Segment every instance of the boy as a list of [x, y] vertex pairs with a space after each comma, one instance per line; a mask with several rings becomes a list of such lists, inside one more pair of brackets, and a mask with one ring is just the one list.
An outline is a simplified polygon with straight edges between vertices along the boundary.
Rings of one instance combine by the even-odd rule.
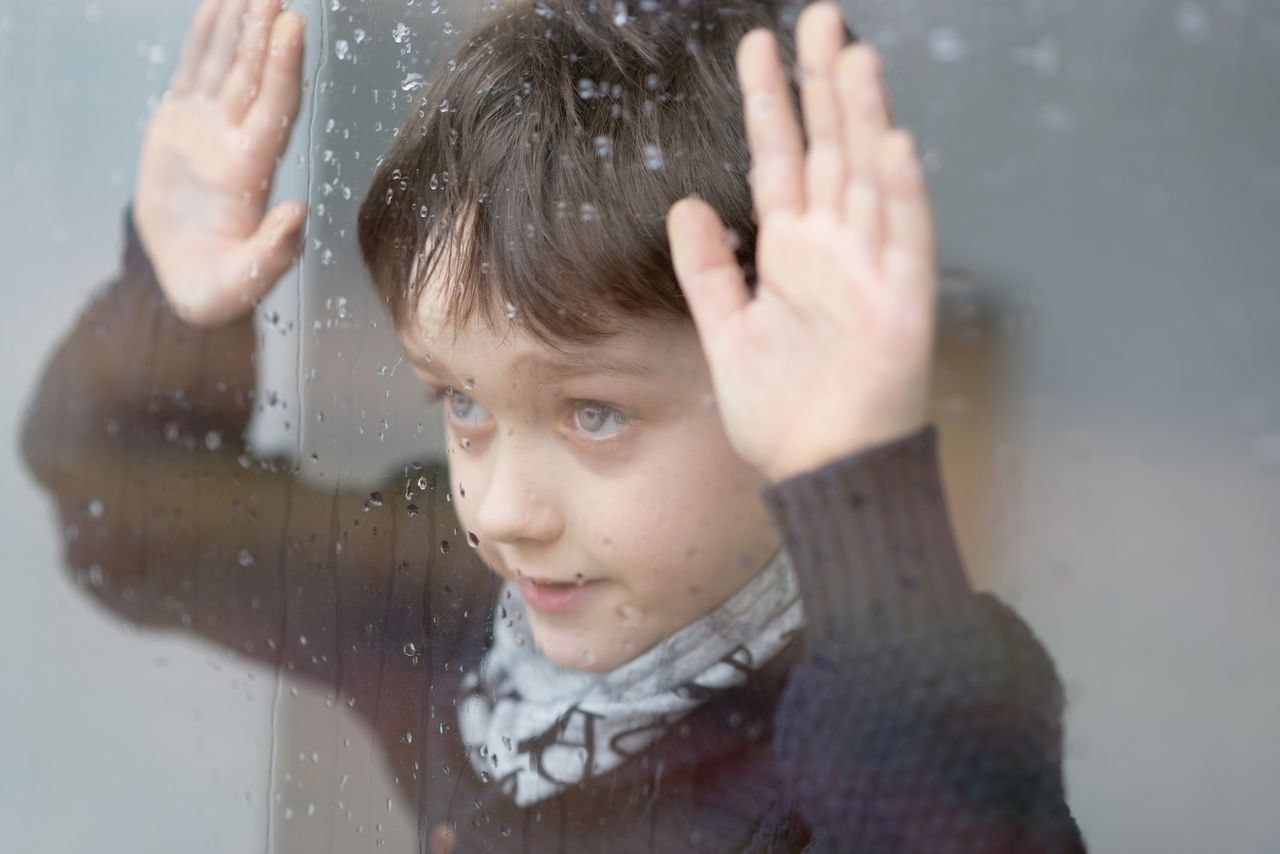
[[801, 116], [784, 69], [792, 44], [781, 6], [760, 1], [609, 8], [566, 2], [515, 6], [486, 17], [424, 93], [382, 164], [360, 214], [360, 247], [413, 367], [445, 411], [450, 490], [436, 489], [438, 471], [408, 467], [404, 484], [367, 497], [313, 494], [234, 452], [253, 395], [248, 311], [293, 262], [305, 211], [293, 202], [262, 214], [274, 166], [299, 105], [301, 22], [272, 0], [210, 0], [201, 6], [169, 91], [145, 139], [125, 271], [56, 356], [26, 434], [27, 455], [74, 527], [68, 552], [106, 603], [135, 619], [189, 626], [247, 653], [326, 682], [372, 720], [418, 810], [422, 846], [437, 850], [1078, 850], [1082, 843], [1062, 796], [1059, 685], [1044, 651], [1011, 611], [968, 588], [948, 526], [925, 409], [936, 283], [929, 203], [910, 137], [891, 128], [873, 51], [846, 43], [838, 7], [820, 2], [795, 22]]

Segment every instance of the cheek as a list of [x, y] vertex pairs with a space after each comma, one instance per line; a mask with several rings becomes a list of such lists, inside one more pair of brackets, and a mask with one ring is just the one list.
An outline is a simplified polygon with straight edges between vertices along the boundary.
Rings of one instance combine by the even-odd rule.
[[759, 495], [758, 478], [735, 458], [706, 459], [692, 454], [644, 473], [616, 490], [617, 498], [584, 505], [581, 529], [593, 532], [594, 545], [600, 561], [630, 575], [629, 580], [643, 587], [654, 586], [687, 593], [718, 591], [750, 576], [769, 555], [777, 539]]

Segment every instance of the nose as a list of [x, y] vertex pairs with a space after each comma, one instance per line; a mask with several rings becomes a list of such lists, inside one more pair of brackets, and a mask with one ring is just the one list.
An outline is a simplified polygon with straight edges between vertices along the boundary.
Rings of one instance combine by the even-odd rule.
[[476, 519], [477, 533], [483, 538], [504, 543], [532, 542], [551, 543], [561, 536], [565, 525], [557, 501], [546, 491], [552, 482], [541, 472], [549, 462], [540, 458], [536, 449], [522, 443], [491, 448], [492, 467], [482, 495], [477, 496], [478, 502]]

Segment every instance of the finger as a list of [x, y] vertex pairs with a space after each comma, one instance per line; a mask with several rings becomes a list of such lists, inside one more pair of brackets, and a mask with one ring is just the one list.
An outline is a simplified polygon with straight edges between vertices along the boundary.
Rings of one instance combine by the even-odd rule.
[[245, 118], [245, 123], [252, 133], [263, 135], [272, 134], [278, 149], [282, 150], [300, 106], [304, 22], [296, 12], [286, 12], [277, 17], [271, 31], [270, 44], [264, 67], [260, 89]]
[[224, 82], [219, 98], [225, 113], [231, 121], [238, 123], [243, 119], [258, 91], [267, 54], [272, 23], [280, 11], [279, 0], [252, 0], [240, 40], [235, 60]]
[[221, 5], [209, 45], [198, 70], [195, 87], [199, 91], [211, 97], [215, 96], [221, 87], [235, 53], [247, 0], [222, 0]]
[[804, 147], [785, 72], [782, 66], [775, 37], [768, 30], [758, 29], [747, 34], [739, 44], [737, 55], [738, 76], [743, 98], [744, 116], [751, 159], [751, 182], [756, 212], [761, 221], [774, 213], [802, 211], [804, 204], [803, 171]]
[[179, 61], [170, 81], [169, 90], [173, 95], [184, 95], [190, 92], [195, 83], [196, 77], [207, 48], [218, 14], [220, 4], [219, 0], [203, 0], [196, 12], [183, 45]]
[[836, 63], [836, 85], [842, 108], [845, 160], [848, 180], [873, 181], [877, 168], [877, 157], [881, 140], [891, 125], [887, 103], [883, 87], [880, 61], [876, 52], [869, 45], [857, 44], [844, 49]]
[[260, 298], [292, 267], [301, 249], [301, 235], [307, 212], [306, 204], [298, 201], [280, 203], [268, 213], [249, 242], [249, 263], [246, 273], [249, 285], [247, 291], [250, 300]]
[[878, 271], [882, 260], [884, 206], [881, 188], [877, 181], [855, 180], [847, 186], [843, 207], [846, 222], [852, 235], [852, 247], [864, 264], [867, 270]]
[[806, 199], [810, 208], [821, 206], [838, 213], [841, 203], [841, 189], [844, 183], [844, 154], [842, 148], [839, 100], [835, 85], [835, 62], [844, 44], [843, 18], [839, 7], [827, 1], [807, 6], [797, 22], [797, 43], [801, 82], [801, 98], [808, 148], [805, 164]]
[[704, 345], [716, 336], [725, 323], [749, 302], [750, 298], [744, 277], [719, 216], [711, 206], [700, 200], [689, 198], [677, 202], [668, 213], [667, 226], [674, 270]]
[[931, 287], [935, 279], [936, 250], [933, 219], [922, 169], [912, 136], [904, 131], [893, 131], [884, 140], [879, 155], [880, 183], [884, 188], [884, 268], [888, 285], [897, 287], [910, 286]]

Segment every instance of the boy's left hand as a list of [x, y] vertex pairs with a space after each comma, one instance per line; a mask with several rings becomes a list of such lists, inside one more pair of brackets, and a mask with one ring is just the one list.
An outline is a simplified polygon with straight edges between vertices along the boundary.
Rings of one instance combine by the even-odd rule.
[[774, 37], [766, 30], [753, 31], [740, 42], [737, 60], [752, 164], [751, 185], [758, 219], [756, 296], [751, 296], [718, 214], [704, 202], [688, 198], [674, 205], [667, 218], [675, 271], [688, 301], [711, 372], [722, 419], [735, 450], [775, 482], [911, 432], [924, 424], [933, 334], [937, 276], [930, 204], [912, 137], [891, 126], [876, 53], [865, 45], [845, 46], [840, 8], [825, 1], [806, 8], [796, 28], [807, 153]]

